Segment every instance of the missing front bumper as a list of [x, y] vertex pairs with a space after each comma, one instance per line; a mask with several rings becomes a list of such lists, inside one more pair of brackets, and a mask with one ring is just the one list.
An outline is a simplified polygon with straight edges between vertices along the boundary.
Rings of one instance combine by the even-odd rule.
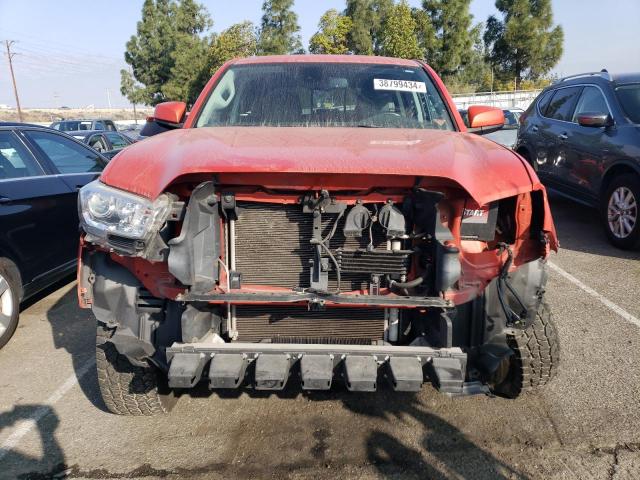
[[439, 349], [423, 346], [387, 346], [245, 343], [193, 344], [176, 344], [167, 349], [167, 357], [170, 363], [168, 376], [170, 388], [192, 388], [203, 379], [208, 379], [210, 388], [239, 388], [245, 381], [260, 390], [282, 390], [291, 377], [299, 375], [302, 388], [306, 390], [329, 390], [335, 375], [343, 375], [347, 388], [352, 391], [376, 391], [379, 379], [388, 378], [395, 391], [419, 391], [424, 381], [429, 380], [441, 392], [453, 395], [489, 392], [486, 387], [477, 382], [465, 382], [468, 355], [458, 348]]

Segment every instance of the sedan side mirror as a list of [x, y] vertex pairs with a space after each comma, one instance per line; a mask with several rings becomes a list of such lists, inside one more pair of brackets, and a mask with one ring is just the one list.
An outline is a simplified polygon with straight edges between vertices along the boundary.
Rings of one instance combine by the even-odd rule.
[[186, 109], [186, 103], [174, 101], [160, 103], [155, 106], [153, 117], [148, 117], [146, 123], [143, 127], [140, 132], [141, 137], [146, 137], [155, 135], [169, 130], [182, 128], [185, 119]]
[[485, 134], [499, 130], [504, 126], [505, 120], [502, 109], [493, 107], [475, 105], [468, 108], [468, 131], [480, 134]]
[[585, 112], [578, 115], [578, 121], [579, 125], [587, 127], [608, 127], [613, 125], [613, 120], [608, 113], [589, 112]]

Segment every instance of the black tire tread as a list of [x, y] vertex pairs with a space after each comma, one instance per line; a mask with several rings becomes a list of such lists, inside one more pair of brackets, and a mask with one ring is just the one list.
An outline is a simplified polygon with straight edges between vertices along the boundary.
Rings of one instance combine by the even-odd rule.
[[124, 356], [120, 354], [109, 340], [112, 334], [112, 330], [108, 329], [104, 324], [98, 323], [96, 339], [96, 363], [98, 383], [103, 400], [108, 410], [119, 415], [138, 416], [149, 416], [168, 412], [158, 391], [158, 374], [154, 366], [142, 367], [134, 365]]
[[509, 371], [505, 380], [494, 388], [494, 392], [510, 398], [516, 398], [524, 393], [534, 391], [545, 385], [555, 377], [560, 361], [560, 344], [551, 309], [547, 303], [542, 302], [535, 320], [530, 327], [515, 334], [507, 336], [507, 340], [514, 353], [510, 360]]

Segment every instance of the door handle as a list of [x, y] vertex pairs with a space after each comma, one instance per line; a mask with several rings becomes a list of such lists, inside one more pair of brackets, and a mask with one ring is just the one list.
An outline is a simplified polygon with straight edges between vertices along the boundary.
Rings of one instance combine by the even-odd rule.
[[532, 127], [532, 131], [535, 133], [536, 132], [538, 132], [539, 128], [537, 125], [533, 125]]
[[564, 140], [568, 139], [568, 135], [565, 133], [561, 133], [563, 134], [558, 135], [558, 137], [560, 140]]
[[4, 204], [9, 203], [12, 201], [10, 198], [2, 196], [0, 196], [0, 204]]

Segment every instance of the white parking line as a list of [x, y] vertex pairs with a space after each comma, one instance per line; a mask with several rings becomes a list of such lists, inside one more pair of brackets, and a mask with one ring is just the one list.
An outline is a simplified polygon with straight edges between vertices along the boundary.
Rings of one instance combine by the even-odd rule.
[[640, 320], [596, 291], [579, 280], [554, 263], [549, 261], [548, 264], [551, 269], [581, 289], [598, 300], [617, 314], [629, 322], [640, 328]]
[[95, 357], [86, 363], [71, 376], [47, 399], [43, 405], [35, 410], [32, 415], [27, 418], [21, 420], [14, 431], [0, 446], [0, 461], [13, 449], [14, 449], [27, 434], [34, 429], [39, 421], [50, 412], [52, 406], [62, 399], [62, 397], [82, 379], [95, 365]]

